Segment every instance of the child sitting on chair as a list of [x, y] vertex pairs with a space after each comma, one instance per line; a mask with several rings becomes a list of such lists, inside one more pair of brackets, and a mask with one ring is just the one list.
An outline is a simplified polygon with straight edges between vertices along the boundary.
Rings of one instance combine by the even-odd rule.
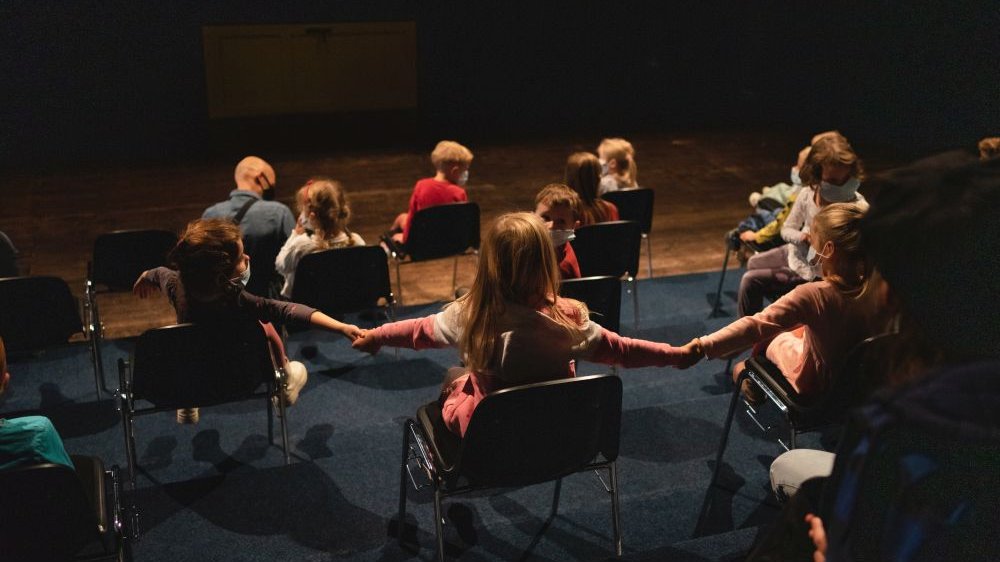
[[436, 171], [435, 176], [419, 180], [415, 185], [410, 199], [408, 211], [397, 216], [390, 231], [393, 243], [403, 244], [407, 241], [410, 229], [410, 219], [420, 210], [438, 205], [469, 201], [464, 187], [468, 180], [470, 166], [474, 156], [469, 149], [454, 141], [445, 140], [439, 142], [431, 154], [431, 159]]
[[550, 234], [538, 217], [530, 213], [515, 213], [500, 216], [484, 236], [476, 277], [469, 292], [449, 305], [441, 312], [430, 316], [386, 324], [368, 331], [352, 345], [359, 350], [375, 354], [383, 345], [416, 349], [458, 347], [464, 367], [451, 369], [441, 389], [442, 418], [449, 429], [460, 436], [465, 434], [476, 406], [490, 392], [508, 387], [574, 376], [574, 359], [631, 367], [675, 365], [679, 358], [678, 349], [666, 344], [622, 337], [590, 321], [585, 304], [558, 296], [559, 273]]
[[[352, 340], [363, 332], [356, 326], [342, 323], [313, 308], [300, 304], [263, 298], [244, 291], [244, 287], [250, 276], [250, 258], [244, 252], [240, 228], [232, 222], [224, 219], [199, 219], [191, 222], [167, 258], [174, 268], [160, 267], [143, 272], [134, 284], [133, 293], [143, 299], [159, 291], [166, 295], [175, 310], [178, 323], [192, 323], [242, 319], [260, 321], [271, 345], [274, 356], [282, 358], [288, 377], [285, 394], [288, 405], [294, 404], [308, 376], [303, 363], [288, 360], [280, 338], [270, 322], [274, 321], [307, 323], [319, 328], [337, 332]], [[196, 423], [199, 417], [198, 408], [177, 410], [178, 423]]]
[[635, 151], [631, 143], [622, 138], [604, 138], [598, 147], [597, 153], [601, 167], [601, 174], [599, 194], [603, 194], [612, 191], [637, 188], [637, 166], [635, 160]]
[[536, 203], [535, 214], [539, 216], [549, 230], [554, 248], [562, 279], [575, 279], [581, 277], [580, 268], [575, 254], [569, 242], [574, 238], [574, 229], [580, 225], [579, 216], [580, 199], [576, 193], [566, 185], [560, 184], [548, 184], [536, 196]]
[[[868, 337], [882, 332], [885, 323], [867, 288], [873, 273], [861, 247], [859, 227], [864, 211], [856, 204], [836, 203], [824, 207], [812, 221], [810, 263], [819, 263], [822, 280], [800, 285], [754, 316], [745, 316], [712, 334], [695, 339], [681, 349], [695, 358], [718, 358], [750, 348], [754, 344], [767, 342], [765, 356], [775, 364], [800, 395], [818, 395], [830, 386], [831, 365], [845, 357], [854, 346]], [[755, 387], [745, 380], [743, 391], [750, 401], [757, 401], [761, 397], [747, 394]], [[745, 363], [739, 362], [733, 372], [734, 381], [743, 369]]]
[[585, 152], [579, 152], [573, 154], [568, 158], [565, 171], [565, 184], [578, 194], [580, 201], [579, 219], [582, 226], [604, 222], [619, 220], [620, 216], [617, 208], [613, 203], [601, 199], [599, 195], [599, 188], [601, 180], [601, 165], [596, 155]]

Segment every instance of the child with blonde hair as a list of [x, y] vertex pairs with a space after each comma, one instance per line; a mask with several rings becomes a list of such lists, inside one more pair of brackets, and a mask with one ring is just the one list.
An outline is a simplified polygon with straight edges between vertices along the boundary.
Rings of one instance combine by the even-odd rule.
[[[862, 340], [883, 331], [885, 319], [873, 296], [873, 272], [861, 246], [860, 225], [865, 210], [856, 204], [834, 203], [819, 211], [812, 222], [810, 245], [810, 261], [819, 265], [823, 280], [800, 285], [759, 313], [741, 318], [714, 333], [694, 340], [681, 349], [696, 359], [722, 357], [745, 350], [755, 344], [768, 342], [765, 354], [780, 370], [800, 395], [818, 395], [829, 387], [832, 367]], [[744, 368], [741, 361], [733, 371], [734, 381]], [[754, 387], [745, 381], [744, 394]]]
[[599, 195], [599, 188], [601, 180], [601, 165], [596, 155], [585, 152], [577, 152], [568, 157], [565, 172], [565, 183], [578, 194], [580, 201], [579, 219], [582, 225], [619, 220], [619, 213], [617, 208], [613, 203], [601, 199]]
[[575, 254], [569, 242], [574, 238], [574, 231], [580, 224], [579, 216], [580, 198], [571, 188], [562, 184], [548, 184], [536, 196], [535, 214], [540, 217], [549, 231], [556, 254], [562, 279], [575, 279], [581, 277], [580, 268]]
[[419, 180], [415, 185], [410, 199], [408, 211], [397, 216], [390, 230], [392, 241], [404, 245], [408, 237], [410, 226], [410, 218], [422, 209], [444, 204], [469, 201], [464, 187], [468, 181], [469, 171], [474, 155], [468, 148], [454, 141], [444, 140], [438, 143], [431, 154], [431, 160], [437, 173], [432, 177]]
[[602, 170], [599, 192], [601, 194], [622, 189], [637, 188], [637, 166], [635, 160], [635, 151], [631, 143], [622, 138], [604, 138], [598, 147], [597, 152]]
[[276, 271], [284, 276], [284, 285], [280, 294], [287, 299], [291, 297], [297, 265], [303, 256], [313, 252], [329, 249], [357, 246], [362, 246], [366, 243], [360, 235], [349, 231], [348, 226], [351, 214], [345, 191], [339, 182], [328, 180], [319, 180], [302, 187], [306, 190], [305, 219], [302, 233], [296, 229], [280, 250], [275, 262]]
[[417, 349], [457, 347], [464, 367], [451, 369], [442, 387], [441, 400], [443, 420], [449, 429], [460, 436], [464, 435], [477, 404], [489, 393], [506, 387], [575, 376], [575, 359], [632, 367], [673, 365], [678, 359], [678, 349], [664, 344], [622, 337], [590, 321], [584, 303], [558, 296], [559, 272], [550, 236], [541, 220], [532, 213], [514, 213], [500, 216], [488, 230], [483, 240], [477, 274], [469, 292], [438, 313], [427, 317], [386, 324], [367, 332], [353, 344], [356, 349], [374, 353], [384, 345]]

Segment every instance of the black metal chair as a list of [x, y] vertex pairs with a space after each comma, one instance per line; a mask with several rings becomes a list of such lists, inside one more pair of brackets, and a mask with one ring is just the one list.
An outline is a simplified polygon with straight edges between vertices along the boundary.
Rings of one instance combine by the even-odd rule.
[[842, 423], [850, 410], [864, 402], [867, 397], [884, 382], [886, 375], [885, 360], [892, 355], [888, 351], [896, 342], [896, 334], [881, 334], [867, 339], [857, 344], [833, 371], [831, 387], [818, 397], [804, 397], [798, 394], [777, 367], [760, 354], [747, 360], [746, 366], [737, 378], [723, 430], [712, 479], [714, 485], [719, 472], [738, 403], [744, 403], [746, 413], [764, 434], [769, 433], [774, 428], [761, 422], [758, 407], [743, 399], [740, 391], [743, 380], [749, 380], [761, 390], [766, 398], [764, 403], [771, 403], [779, 410], [788, 428], [788, 443], [778, 437], [778, 443], [785, 451], [796, 448], [797, 435]]
[[[257, 320], [200, 324], [179, 324], [149, 330], [139, 336], [130, 360], [119, 359], [119, 399], [124, 432], [130, 491], [134, 491], [136, 474], [135, 417], [183, 408], [202, 407], [263, 397], [268, 423], [268, 438], [273, 442], [273, 417], [272, 400], [277, 403], [285, 463], [290, 464], [284, 390], [287, 379], [282, 363], [274, 359], [263, 329]], [[151, 405], [140, 409], [136, 403], [142, 401]]]
[[13, 277], [19, 276], [19, 270], [17, 261], [18, 257], [18, 252], [10, 239], [4, 232], [0, 231], [0, 278]]
[[396, 266], [396, 279], [399, 296], [398, 300], [402, 304], [402, 291], [400, 269], [402, 264], [450, 257], [454, 257], [453, 274], [453, 294], [457, 284], [458, 257], [467, 254], [471, 249], [473, 255], [477, 255], [480, 244], [480, 208], [475, 202], [462, 202], [435, 206], [424, 209], [409, 218], [410, 224], [409, 236], [404, 246], [397, 244], [387, 237], [382, 239], [389, 246], [390, 254]]
[[[0, 278], [0, 332], [9, 354], [20, 354], [38, 351], [50, 346], [67, 343], [73, 335], [83, 332], [78, 305], [65, 281], [61, 278], [50, 276]], [[98, 375], [95, 370], [95, 385], [99, 389]]]
[[163, 230], [120, 230], [102, 234], [95, 240], [93, 258], [88, 264], [88, 271], [85, 289], [84, 309], [85, 325], [90, 341], [92, 359], [96, 375], [99, 380], [98, 397], [102, 389], [109, 393], [114, 392], [106, 385], [101, 347], [103, 329], [98, 306], [98, 294], [130, 291], [139, 275], [146, 270], [165, 265], [167, 254], [176, 244], [178, 238], [175, 233]]
[[[548, 381], [505, 389], [490, 394], [477, 407], [464, 438], [457, 437], [444, 426], [439, 403], [433, 402], [420, 408], [415, 418], [405, 421], [400, 473], [399, 540], [403, 541], [402, 527], [405, 520], [407, 479], [418, 489], [429, 486], [433, 489], [438, 561], [444, 559], [443, 498], [483, 489], [526, 486], [556, 480], [550, 521], [557, 511], [562, 478], [573, 473], [599, 469], [607, 469], [610, 483], [604, 485], [611, 498], [615, 552], [619, 557], [622, 552], [616, 460], [619, 449], [622, 387], [620, 378], [610, 375], [594, 375], [585, 377]], [[419, 474], [428, 479], [429, 483], [418, 483]]]
[[117, 465], [107, 470], [99, 458], [73, 455], [75, 470], [64, 465], [47, 463], [18, 467], [0, 472], [0, 556], [5, 560], [62, 560], [85, 561], [112, 560], [131, 560], [127, 526], [123, 516]]
[[576, 279], [567, 279], [562, 281], [560, 287], [560, 295], [578, 300], [587, 304], [592, 320], [609, 330], [616, 332], [620, 332], [621, 288], [621, 280], [613, 276], [595, 276]]
[[583, 277], [608, 275], [626, 279], [629, 284], [632, 295], [634, 312], [634, 325], [638, 329], [640, 317], [639, 313], [636, 276], [639, 265], [641, 245], [641, 225], [634, 221], [613, 221], [579, 227], [575, 231], [575, 238], [571, 243], [578, 260]]
[[640, 225], [642, 237], [646, 242], [649, 278], [653, 277], [650, 234], [654, 211], [654, 190], [649, 188], [633, 188], [614, 191], [603, 194], [601, 198], [611, 202], [618, 208], [620, 219], [637, 221]]
[[393, 320], [395, 300], [391, 288], [387, 259], [384, 250], [378, 246], [361, 246], [320, 251], [303, 256], [296, 268], [291, 300], [316, 308], [331, 316], [384, 306], [388, 317]]

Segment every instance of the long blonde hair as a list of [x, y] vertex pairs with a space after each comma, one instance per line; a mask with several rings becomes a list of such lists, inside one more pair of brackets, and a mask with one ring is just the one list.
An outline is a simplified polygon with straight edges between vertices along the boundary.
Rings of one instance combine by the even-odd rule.
[[[500, 318], [505, 314], [507, 305], [513, 303], [537, 309], [549, 308], [548, 316], [571, 332], [578, 332], [581, 326], [555, 306], [561, 277], [550, 235], [541, 220], [532, 213], [521, 212], [504, 215], [498, 218], [485, 235], [481, 247], [477, 273], [469, 292], [451, 306], [464, 306], [465, 323], [459, 344], [466, 367], [475, 372], [481, 372], [489, 367], [494, 355]], [[587, 318], [585, 311], [581, 304], [582, 318]]]
[[637, 187], [637, 165], [635, 161], [635, 150], [630, 142], [622, 138], [604, 138], [598, 148], [599, 153], [602, 151], [606, 154], [609, 160], [614, 160], [617, 164], [617, 174], [619, 181], [628, 187]]
[[342, 233], [346, 234], [348, 238], [347, 246], [355, 245], [347, 226], [351, 214], [345, 191], [339, 182], [328, 180], [321, 180], [308, 185], [308, 210], [316, 215], [316, 233], [317, 245], [321, 248], [331, 247], [333, 240]]
[[845, 293], [855, 295], [864, 293], [872, 277], [872, 266], [864, 251], [861, 240], [860, 225], [865, 212], [859, 205], [851, 203], [832, 203], [822, 208], [814, 217], [811, 228], [812, 234], [820, 243], [820, 248], [828, 242], [834, 244], [836, 258], [833, 264], [833, 272], [824, 274], [823, 278]]

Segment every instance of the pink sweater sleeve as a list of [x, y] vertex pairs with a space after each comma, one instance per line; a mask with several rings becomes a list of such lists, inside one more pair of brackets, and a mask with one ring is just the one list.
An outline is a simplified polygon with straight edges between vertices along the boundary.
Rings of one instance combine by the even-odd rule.
[[638, 339], [628, 338], [601, 327], [601, 337], [588, 360], [595, 362], [609, 364], [617, 364], [627, 368], [654, 366], [666, 366], [676, 364], [679, 358], [679, 350], [667, 344]]
[[800, 285], [755, 315], [743, 317], [709, 335], [700, 338], [706, 357], [715, 358], [750, 348], [755, 343], [769, 339], [782, 332], [794, 329], [822, 315], [824, 307], [822, 293], [826, 281], [820, 281]]
[[440, 348], [449, 346], [447, 342], [435, 336], [435, 320], [437, 315], [431, 315], [422, 318], [406, 320], [384, 324], [374, 330], [380, 344], [395, 347], [404, 347], [419, 350], [430, 348]]

